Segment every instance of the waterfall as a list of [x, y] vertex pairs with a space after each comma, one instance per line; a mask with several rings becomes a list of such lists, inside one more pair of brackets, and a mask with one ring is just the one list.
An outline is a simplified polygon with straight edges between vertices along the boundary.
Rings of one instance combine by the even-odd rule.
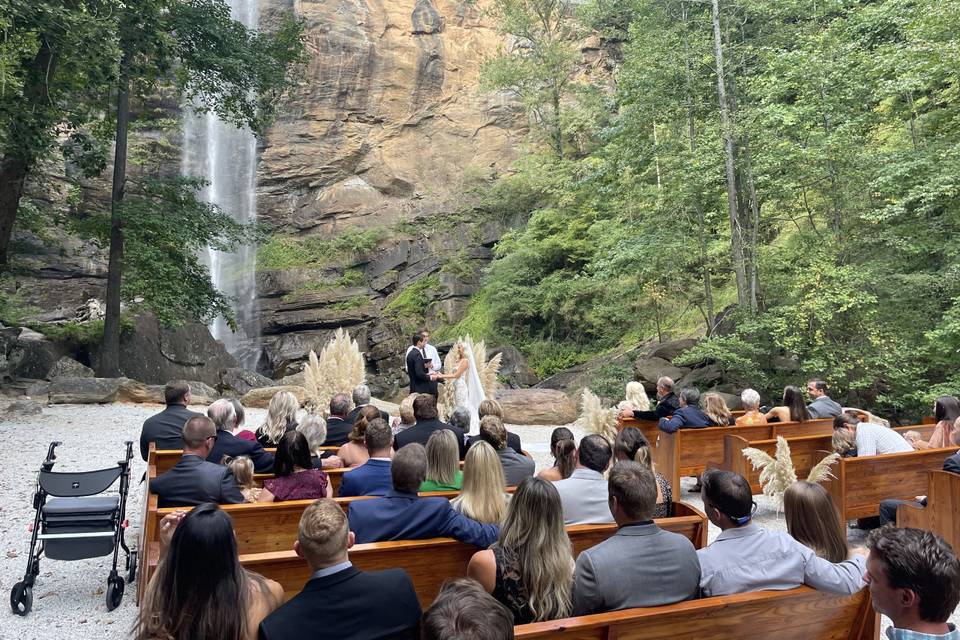
[[[248, 223], [256, 220], [256, 138], [250, 130], [237, 128], [222, 121], [212, 113], [197, 114], [188, 107], [184, 111], [181, 175], [206, 178], [208, 185], [200, 195], [205, 201], [215, 204], [239, 222]], [[256, 313], [256, 293], [255, 270], [256, 248], [248, 245], [230, 253], [208, 249], [205, 256], [214, 286], [232, 299], [239, 331], [233, 332], [222, 318], [218, 318], [211, 327], [213, 337], [223, 342], [226, 348], [243, 367], [255, 370], [259, 356], [259, 325]], [[228, 0], [233, 18], [250, 28], [256, 28], [259, 20], [259, 0]]]

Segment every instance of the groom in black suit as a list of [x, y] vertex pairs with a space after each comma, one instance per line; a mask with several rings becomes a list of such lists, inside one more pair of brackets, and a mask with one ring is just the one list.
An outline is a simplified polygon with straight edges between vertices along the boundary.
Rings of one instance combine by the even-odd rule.
[[436, 375], [429, 373], [426, 363], [427, 361], [423, 350], [425, 343], [422, 334], [418, 333], [411, 338], [414, 349], [410, 349], [406, 357], [406, 368], [410, 381], [410, 393], [424, 393], [438, 397], [438, 386]]

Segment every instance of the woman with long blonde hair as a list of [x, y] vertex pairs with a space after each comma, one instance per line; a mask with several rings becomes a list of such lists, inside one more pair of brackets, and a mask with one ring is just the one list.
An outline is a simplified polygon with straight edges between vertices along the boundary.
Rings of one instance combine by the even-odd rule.
[[270, 400], [266, 417], [263, 423], [256, 431], [256, 440], [264, 447], [275, 447], [286, 432], [297, 428], [297, 415], [301, 405], [295, 395], [287, 391], [282, 391], [275, 394]]
[[425, 481], [421, 484], [420, 491], [453, 491], [461, 489], [463, 482], [463, 475], [459, 467], [459, 449], [456, 435], [448, 429], [439, 429], [430, 435], [426, 446], [427, 466], [427, 473]]
[[837, 508], [832, 498], [825, 488], [818, 484], [805, 481], [797, 481], [788, 487], [784, 494], [784, 511], [788, 532], [797, 541], [814, 550], [817, 556], [834, 563], [838, 563], [847, 559], [849, 555], [845, 527], [841, 522]]
[[729, 426], [735, 424], [735, 420], [723, 397], [716, 393], [707, 393], [704, 397], [704, 413], [710, 421], [710, 426]]
[[449, 503], [455, 510], [479, 522], [499, 525], [507, 511], [507, 502], [511, 497], [505, 492], [506, 482], [502, 466], [498, 455], [491, 445], [483, 441], [478, 441], [472, 445], [466, 456], [463, 473], [463, 481], [461, 495]]
[[512, 500], [498, 540], [490, 549], [474, 554], [468, 566], [468, 576], [475, 579], [490, 593], [513, 613], [515, 625], [568, 617], [572, 611], [572, 585], [574, 565], [571, 543], [564, 528], [563, 512], [560, 496], [553, 484], [540, 478], [528, 477], [521, 482]]

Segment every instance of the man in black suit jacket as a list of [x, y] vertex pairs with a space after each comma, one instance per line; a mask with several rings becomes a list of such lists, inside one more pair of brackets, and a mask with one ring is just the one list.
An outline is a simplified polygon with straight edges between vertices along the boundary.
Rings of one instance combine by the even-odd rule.
[[[371, 393], [369, 387], [365, 384], [360, 384], [353, 389], [352, 395], [354, 407], [346, 417], [346, 421], [354, 425], [362, 408], [371, 404]], [[380, 418], [389, 423], [390, 419], [389, 414], [381, 409], [378, 409]]]
[[184, 425], [189, 419], [202, 415], [188, 410], [187, 406], [190, 400], [190, 389], [187, 382], [180, 380], [167, 382], [164, 389], [166, 408], [159, 413], [149, 418], [144, 422], [140, 438], [140, 452], [143, 460], [147, 461], [149, 445], [152, 441], [158, 450], [180, 449], [182, 445], [182, 434]]
[[[915, 501], [911, 501], [891, 499], [882, 500], [880, 504], [880, 520], [882, 524], [892, 523], [896, 523], [896, 513], [897, 509], [900, 504], [911, 504], [926, 507], [926, 497], [924, 496], [922, 500]], [[960, 474], [960, 452], [957, 452], [947, 458], [943, 465], [943, 471]]]
[[412, 339], [413, 349], [410, 349], [406, 357], [406, 368], [410, 381], [410, 392], [428, 394], [438, 397], [438, 384], [435, 375], [428, 372], [427, 361], [423, 349], [425, 342], [422, 334], [415, 334]]
[[297, 555], [305, 559], [311, 570], [311, 577], [300, 592], [261, 622], [258, 633], [259, 640], [299, 640], [305, 636], [305, 630], [323, 629], [323, 636], [343, 640], [418, 640], [421, 609], [410, 577], [403, 569], [392, 569], [376, 572], [363, 572], [352, 566], [347, 554], [355, 539], [342, 508], [330, 499], [319, 499], [305, 510], [300, 520], [298, 539], [293, 546]]
[[466, 450], [466, 437], [464, 431], [439, 420], [435, 397], [425, 394], [420, 394], [414, 401], [413, 409], [416, 422], [413, 426], [397, 434], [394, 441], [394, 448], [399, 449], [405, 445], [416, 442], [425, 447], [430, 436], [435, 430], [446, 429], [454, 433], [457, 439], [460, 459], [464, 458]]
[[351, 422], [346, 419], [350, 408], [350, 398], [345, 394], [341, 393], [333, 396], [330, 401], [330, 415], [327, 421], [327, 436], [323, 445], [332, 446], [340, 446], [347, 443], [349, 434], [351, 433], [353, 426]]
[[224, 504], [244, 503], [244, 498], [234, 477], [228, 468], [210, 462], [206, 460], [218, 435], [213, 421], [203, 416], [197, 416], [187, 421], [182, 430], [183, 455], [178, 463], [169, 471], [150, 481], [150, 491], [158, 495], [158, 507], [193, 506], [208, 502]]
[[260, 443], [236, 437], [232, 432], [236, 423], [236, 412], [232, 403], [225, 399], [219, 399], [209, 406], [207, 412], [208, 417], [213, 421], [217, 429], [217, 438], [210, 452], [207, 457], [207, 461], [221, 465], [225, 456], [233, 457], [246, 456], [252, 460], [256, 473], [268, 473], [273, 470], [274, 458], [273, 454], [266, 451]]
[[620, 412], [619, 418], [633, 418], [639, 420], [659, 420], [663, 418], [671, 416], [680, 406], [679, 399], [674, 392], [675, 383], [671, 378], [665, 376], [658, 378], [656, 388], [658, 401], [654, 410], [649, 411], [645, 411], [625, 409]]

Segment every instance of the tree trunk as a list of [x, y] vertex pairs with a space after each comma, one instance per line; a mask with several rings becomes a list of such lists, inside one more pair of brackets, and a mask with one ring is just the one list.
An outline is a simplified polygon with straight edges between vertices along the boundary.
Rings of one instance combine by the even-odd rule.
[[723, 45], [720, 21], [720, 9], [719, 0], [712, 0], [712, 15], [717, 82], [717, 89], [723, 135], [728, 208], [731, 236], [731, 254], [734, 267], [739, 304], [745, 307], [749, 305], [747, 281], [743, 249], [743, 243], [738, 204], [733, 127], [731, 119], [725, 79]]
[[555, 150], [558, 158], [563, 159], [563, 137], [560, 119], [561, 103], [560, 89], [555, 82], [552, 92], [552, 104], [554, 120], [554, 129], [553, 133]]
[[111, 221], [109, 258], [107, 282], [106, 309], [101, 357], [97, 375], [103, 377], [119, 377], [119, 353], [123, 244], [124, 240], [123, 235], [121, 211], [125, 188], [125, 179], [129, 117], [129, 99], [131, 54], [129, 45], [125, 48], [122, 60], [118, 85], [116, 138], [111, 200]]
[[27, 160], [19, 156], [5, 156], [0, 162], [0, 265], [6, 265], [8, 261], [8, 252], [20, 199], [24, 191], [25, 180], [29, 169]]

